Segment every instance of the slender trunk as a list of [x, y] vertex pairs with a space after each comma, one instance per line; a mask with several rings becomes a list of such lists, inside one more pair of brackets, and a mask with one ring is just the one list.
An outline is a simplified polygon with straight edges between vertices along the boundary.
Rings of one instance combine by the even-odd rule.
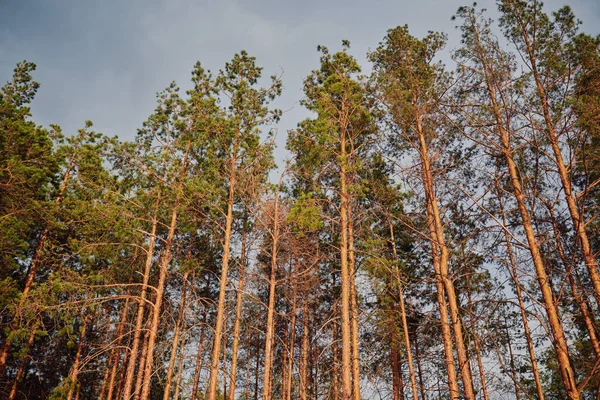
[[332, 392], [332, 396], [334, 400], [339, 400], [339, 366], [338, 345], [339, 341], [338, 336], [338, 327], [337, 322], [333, 321], [333, 363]]
[[400, 273], [398, 265], [398, 258], [392, 222], [390, 218], [389, 223], [390, 237], [392, 252], [394, 259], [394, 271], [397, 284], [398, 293], [401, 317], [404, 336], [404, 342], [411, 383], [412, 394], [413, 400], [418, 400], [416, 377], [413, 365], [412, 352], [410, 342], [410, 338], [406, 313], [406, 310], [403, 291], [403, 286], [400, 277]]
[[[228, 394], [227, 387], [228, 378], [227, 369], [227, 346], [228, 342], [227, 339], [223, 341], [223, 348], [222, 352], [223, 356], [222, 363], [222, 371], [224, 379], [223, 380], [223, 392], [224, 396], [227, 392]], [[226, 314], [224, 323], [225, 325], [225, 334], [227, 335], [228, 314], [227, 316]]]
[[308, 356], [309, 349], [308, 348], [309, 343], [308, 308], [308, 299], [305, 298], [304, 302], [303, 311], [303, 333], [301, 349], [299, 378], [300, 382], [300, 400], [307, 400], [307, 378]]
[[245, 400], [249, 400], [250, 388], [250, 343], [247, 343], [248, 347], [248, 358], [246, 362], [245, 371], [245, 385], [244, 398]]
[[168, 400], [170, 395], [173, 374], [175, 366], [175, 361], [177, 357], [177, 351], [179, 343], [179, 336], [180, 332], [186, 305], [186, 292], [187, 280], [189, 275], [189, 271], [186, 271], [183, 277], [182, 293], [180, 298], [178, 314], [173, 337], [169, 365], [167, 372], [165, 385], [163, 393], [163, 400]]
[[353, 400], [361, 400], [360, 391], [360, 383], [359, 346], [360, 342], [359, 333], [359, 318], [357, 302], [356, 273], [354, 241], [353, 224], [353, 218], [351, 202], [349, 200], [348, 205], [348, 255], [350, 278], [350, 299], [351, 323], [352, 360]]
[[[229, 162], [230, 166], [229, 175], [230, 183], [227, 204], [227, 209], [223, 250], [218, 304], [215, 324], [211, 362], [208, 393], [208, 400], [216, 400], [219, 370], [219, 366], [223, 325], [223, 318], [225, 310], [225, 301], [227, 285], [232, 229], [233, 217], [233, 209], [235, 198], [236, 172], [236, 163], [237, 159], [234, 155]], [[237, 144], [234, 149], [234, 154], [237, 154]]]
[[342, 400], [350, 400], [352, 396], [352, 359], [351, 355], [352, 343], [350, 306], [351, 288], [351, 282], [348, 258], [348, 213], [349, 195], [347, 187], [346, 133], [343, 127], [340, 131], [340, 153], [341, 157], [340, 174], [340, 231], [341, 235], [340, 252], [341, 274], [341, 322], [342, 344]]
[[115, 381], [117, 373], [120, 355], [120, 348], [122, 341], [124, 328], [127, 321], [127, 315], [129, 307], [130, 298], [129, 296], [131, 291], [127, 290], [127, 297], [121, 316], [118, 328], [117, 329], [117, 339], [115, 347], [111, 353], [110, 360], [110, 377], [106, 383], [108, 392], [105, 400], [112, 400], [115, 386]]
[[295, 344], [296, 322], [297, 300], [296, 284], [294, 284], [292, 300], [291, 323], [290, 321], [291, 328], [289, 346], [289, 357], [287, 379], [288, 377], [287, 387], [286, 400], [292, 400], [293, 371], [294, 358], [295, 352]]
[[425, 392], [426, 392], [424, 382], [421, 363], [421, 359], [419, 350], [418, 339], [418, 333], [416, 329], [415, 330], [414, 337], [415, 353], [419, 378], [419, 384], [420, 388], [421, 400], [425, 400], [426, 397]]
[[[282, 350], [281, 371], [281, 387], [279, 399], [287, 400], [286, 396], [287, 392], [287, 368], [289, 356], [289, 327], [287, 321], [283, 321], [283, 327], [284, 331], [281, 339], [283, 343], [282, 344]], [[286, 315], [288, 315], [289, 311], [286, 306]]]
[[142, 389], [145, 367], [147, 361], [148, 345], [149, 332], [150, 331], [146, 330], [143, 338], [142, 351], [139, 362], [138, 372], [135, 385], [133, 397], [134, 400], [139, 400]]
[[473, 304], [472, 300], [470, 284], [469, 279], [469, 274], [466, 274], [465, 277], [466, 288], [468, 304], [468, 309], [470, 320], [470, 329], [471, 329], [476, 356], [483, 394], [484, 400], [488, 400], [489, 398], [486, 382], [485, 376], [485, 372], [482, 359], [480, 345], [475, 323], [475, 315], [473, 309]]
[[417, 114], [416, 122], [420, 145], [421, 156], [423, 163], [423, 181], [430, 206], [430, 210], [432, 214], [433, 228], [432, 233], [434, 233], [432, 245], [438, 246], [439, 252], [439, 271], [447, 298], [451, 317], [458, 361], [464, 388], [464, 395], [467, 400], [475, 400], [469, 361], [464, 342], [462, 328], [462, 323], [460, 319], [458, 303], [453, 282], [449, 275], [448, 266], [449, 251], [445, 242], [444, 233], [439, 207], [434, 188], [434, 181], [430, 165], [429, 155], [421, 122], [421, 116]]
[[446, 366], [448, 378], [449, 395], [451, 400], [458, 400], [459, 396], [459, 390], [454, 361], [452, 336], [448, 312], [448, 308], [445, 296], [444, 280], [442, 275], [441, 262], [442, 262], [437, 234], [433, 205], [436, 201], [433, 193], [431, 172], [429, 168], [429, 158], [425, 141], [422, 130], [419, 130], [421, 147], [420, 149], [423, 172], [423, 182], [426, 194], [427, 222], [431, 238], [430, 241], [435, 278], [437, 298], [440, 314], [440, 319]]
[[193, 386], [191, 394], [191, 399], [195, 400], [197, 395], [199, 383], [200, 375], [202, 367], [202, 358], [203, 346], [205, 334], [205, 330], [207, 323], [207, 312], [204, 308], [203, 313], [202, 324], [198, 346], [195, 365], [195, 370], [193, 380]]
[[512, 348], [512, 344], [510, 338], [510, 334], [508, 330], [508, 324], [505, 323], [506, 327], [507, 338], [507, 342], [509, 350], [511, 370], [512, 379], [514, 384], [515, 396], [516, 400], [520, 400], [518, 380], [516, 374], [514, 358], [514, 356]]
[[279, 201], [279, 191], [277, 191], [274, 204], [273, 217], [273, 227], [270, 270], [269, 287], [269, 298], [267, 314], [267, 327], [265, 345], [264, 378], [263, 379], [263, 400], [270, 400], [272, 392], [272, 363], [274, 336], [274, 324], [275, 302], [277, 257], [279, 234], [279, 215], [278, 211]]
[[186, 337], [185, 332], [181, 340], [180, 351], [179, 362], [177, 372], [177, 376], [175, 386], [175, 392], [173, 398], [175, 400], [179, 400], [179, 395], [181, 387], [181, 382], [183, 374], [183, 365], [185, 357], [185, 351]]
[[241, 255], [238, 286], [237, 290], [236, 309], [236, 313], [234, 325], [232, 351], [231, 374], [231, 380], [228, 398], [230, 400], [235, 400], [236, 381], [239, 341], [243, 299], [243, 294], [245, 282], [246, 255], [247, 235], [247, 216], [244, 220], [242, 235], [241, 251]]
[[[537, 392], [539, 400], [544, 400], [544, 395], [539, 370], [536, 359], [535, 351], [529, 326], [520, 283], [516, 267], [516, 263], [510, 242], [510, 236], [507, 230], [503, 228], [509, 262], [509, 272], [515, 284], [515, 288], [519, 305], [519, 309], [522, 322], [527, 343], [529, 356]], [[502, 200], [502, 194], [500, 188], [497, 187], [499, 205], [503, 226], [508, 227]]]
[[79, 387], [78, 380], [79, 368], [81, 360], [81, 356], [82, 352], [87, 329], [87, 318], [84, 318], [81, 329], [80, 333], [78, 346], [74, 362], [71, 368], [68, 379], [70, 387], [69, 391], [67, 395], [67, 400], [71, 400], [75, 391], [75, 389]]
[[254, 400], [258, 400], [259, 392], [259, 375], [260, 357], [260, 353], [261, 347], [257, 345], [256, 347], [257, 351], [255, 367], [255, 371], [254, 394]]
[[393, 400], [404, 400], [403, 393], [401, 396], [402, 386], [402, 373], [400, 365], [399, 354], [399, 347], [396, 338], [392, 336], [390, 339], [391, 344], [390, 348], [390, 352], [392, 375], [392, 388]]

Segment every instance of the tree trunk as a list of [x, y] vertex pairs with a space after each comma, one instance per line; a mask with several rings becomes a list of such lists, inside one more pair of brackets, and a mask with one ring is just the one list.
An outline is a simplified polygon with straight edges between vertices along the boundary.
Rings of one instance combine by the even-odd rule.
[[185, 351], [186, 337], [185, 332], [181, 340], [180, 352], [179, 363], [177, 373], [177, 377], [175, 385], [175, 391], [173, 399], [175, 400], [179, 400], [179, 395], [181, 387], [181, 382], [183, 374], [183, 365], [185, 357]]
[[68, 379], [70, 387], [69, 391], [67, 395], [67, 400], [71, 400], [75, 391], [79, 387], [78, 380], [79, 369], [81, 358], [82, 351], [87, 329], [87, 318], [84, 318], [82, 324], [80, 333], [78, 346], [74, 362], [71, 368]]
[[421, 146], [420, 152], [423, 168], [423, 181], [426, 193], [427, 222], [429, 229], [433, 264], [435, 275], [435, 281], [437, 294], [437, 298], [440, 314], [440, 319], [446, 366], [448, 378], [449, 395], [451, 400], [459, 400], [459, 394], [458, 381], [455, 368], [453, 350], [452, 336], [448, 312], [448, 308], [445, 297], [444, 280], [442, 276], [440, 250], [438, 246], [437, 232], [435, 224], [433, 205], [434, 201], [431, 184], [431, 173], [429, 169], [429, 160], [425, 140], [421, 132], [420, 138]]
[[193, 386], [191, 394], [191, 399], [195, 400], [197, 395], [202, 364], [202, 356], [203, 346], [205, 334], [205, 330], [207, 323], [207, 313], [206, 309], [203, 309], [203, 314], [202, 325], [198, 344], [198, 348], [196, 357], [195, 370], [193, 380]]
[[416, 377], [413, 365], [412, 352], [410, 342], [410, 338], [407, 320], [403, 289], [403, 285], [400, 278], [400, 273], [398, 265], [398, 258], [392, 222], [390, 218], [389, 222], [390, 238], [394, 263], [394, 271], [397, 284], [399, 302], [402, 324], [404, 335], [404, 342], [411, 383], [412, 394], [413, 400], [418, 400]]
[[359, 333], [359, 316], [357, 302], [357, 296], [356, 281], [355, 277], [356, 273], [354, 241], [353, 224], [353, 218], [351, 201], [348, 201], [348, 255], [350, 279], [350, 304], [351, 318], [352, 364], [353, 400], [360, 400], [360, 383], [359, 346], [360, 342]]
[[[229, 160], [230, 165], [229, 176], [230, 181], [227, 205], [227, 209], [223, 250], [219, 295], [214, 333], [208, 393], [208, 400], [216, 400], [220, 357], [223, 326], [223, 318], [225, 310], [225, 301], [227, 285], [232, 229], [233, 217], [233, 208], [235, 200], [236, 170], [236, 157], [234, 156]], [[235, 155], [237, 152], [237, 145], [234, 150]]]
[[149, 332], [147, 329], [143, 338], [142, 351], [139, 363], [138, 372], [136, 379], [135, 387], [133, 397], [134, 400], [139, 400], [142, 389], [145, 367], [147, 361]]
[[296, 322], [297, 300], [296, 284], [294, 283], [292, 302], [291, 319], [290, 325], [291, 327], [289, 346], [289, 357], [287, 379], [288, 377], [287, 388], [287, 392], [284, 400], [292, 400], [292, 396], [293, 374], [293, 370], [295, 350], [295, 344]]
[[420, 392], [421, 396], [421, 400], [425, 400], [426, 398], [425, 391], [426, 393], [423, 376], [421, 364], [421, 359], [419, 350], [418, 339], [418, 333], [416, 329], [415, 330], [414, 336], [415, 353], [418, 371], [419, 379]]
[[181, 327], [186, 305], [186, 292], [187, 280], [189, 275], [189, 271], [186, 271], [183, 277], [182, 293], [180, 298], [178, 314], [173, 337], [169, 365], [167, 372], [165, 385], [163, 393], [163, 400], [168, 400], [170, 395], [172, 379], [175, 365], [175, 361], [177, 357], [177, 350], [179, 343], [179, 338]]
[[468, 304], [468, 311], [470, 315], [470, 328], [472, 333], [478, 367], [482, 388], [484, 400], [488, 400], [489, 399], [485, 376], [485, 372], [482, 359], [481, 352], [478, 335], [476, 330], [475, 319], [475, 315], [473, 311], [473, 304], [472, 300], [470, 284], [469, 279], [469, 275], [465, 274], [465, 280], [466, 288]]
[[[276, 279], [277, 257], [279, 234], [279, 215], [278, 211], [279, 199], [279, 191], [278, 191], [275, 198], [273, 214], [273, 227], [270, 270], [269, 287], [269, 298], [267, 314], [267, 327], [265, 345], [265, 353], [263, 387], [263, 400], [270, 400], [272, 393], [272, 363], [274, 336], [274, 323], [275, 301]], [[279, 184], [277, 189], [279, 190]]]
[[403, 391], [402, 374], [399, 357], [399, 350], [396, 338], [392, 336], [389, 340], [390, 340], [391, 344], [390, 349], [391, 367], [392, 371], [392, 392], [393, 400], [404, 400], [404, 395], [400, 393]]
[[308, 300], [307, 298], [304, 299], [303, 314], [303, 333], [301, 349], [299, 378], [300, 382], [299, 392], [300, 394], [300, 400], [307, 400], [307, 389], [308, 383], [307, 379], [308, 375], [307, 373], [308, 363], [308, 355], [309, 351], [308, 347], [309, 343], [308, 308]]
[[236, 380], [239, 342], [241, 318], [243, 301], [243, 295], [245, 280], [247, 234], [247, 216], [244, 220], [242, 235], [241, 251], [241, 255], [238, 286], [237, 290], [236, 313], [234, 325], [232, 351], [231, 374], [231, 379], [228, 400], [235, 400]]
[[128, 288], [127, 293], [127, 297], [121, 316], [118, 328], [117, 329], [117, 339], [115, 347], [111, 353], [110, 360], [110, 377], [107, 384], [108, 388], [107, 387], [108, 392], [105, 400], [112, 400], [114, 392], [116, 375], [117, 373], [120, 356], [120, 348], [122, 341], [124, 328], [127, 321], [127, 315], [129, 307], [130, 297], [129, 298], [130, 292]]
[[340, 173], [340, 232], [341, 236], [340, 251], [341, 275], [341, 322], [342, 344], [342, 400], [350, 400], [352, 396], [352, 362], [351, 351], [352, 347], [351, 318], [350, 312], [351, 282], [348, 258], [348, 213], [349, 195], [346, 183], [347, 178], [346, 143], [346, 136], [345, 127], [340, 128], [340, 154], [341, 158]]

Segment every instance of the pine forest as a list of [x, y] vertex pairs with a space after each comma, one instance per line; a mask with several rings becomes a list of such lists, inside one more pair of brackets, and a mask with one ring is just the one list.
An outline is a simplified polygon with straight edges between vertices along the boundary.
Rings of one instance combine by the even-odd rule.
[[[276, 148], [276, 126], [286, 111], [277, 107], [286, 75], [266, 76], [257, 58], [242, 50], [213, 72], [197, 61], [188, 82], [170, 83], [157, 96], [154, 110], [128, 140], [99, 133], [88, 120], [78, 132], [63, 132], [58, 125], [40, 126], [31, 108], [38, 88], [34, 62], [15, 60], [13, 77], [0, 88], [0, 399], [197, 400], [523, 399], [556, 400], [600, 399], [600, 37], [581, 32], [581, 23], [568, 6], [550, 12], [538, 0], [499, 0], [490, 12], [475, 4], [459, 8], [451, 18], [461, 38], [459, 47], [448, 49], [446, 33], [432, 32], [419, 38], [405, 24], [388, 30], [360, 64], [346, 39], [337, 48], [318, 46], [303, 82], [303, 97], [296, 100], [308, 117], [283, 134], [286, 148]], [[453, 62], [440, 61], [445, 53]]]

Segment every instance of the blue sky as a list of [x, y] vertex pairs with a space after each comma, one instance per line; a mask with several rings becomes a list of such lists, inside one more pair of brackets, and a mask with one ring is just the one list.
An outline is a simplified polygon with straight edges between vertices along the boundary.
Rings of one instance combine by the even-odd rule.
[[[216, 71], [237, 52], [243, 49], [256, 56], [266, 75], [283, 73], [284, 93], [277, 105], [287, 111], [278, 127], [278, 144], [283, 148], [287, 131], [307, 114], [296, 102], [302, 98], [302, 80], [318, 63], [317, 44], [324, 44], [337, 51], [343, 38], [350, 40], [352, 53], [364, 64], [367, 51], [376, 47], [388, 28], [408, 24], [413, 34], [422, 36], [430, 29], [449, 33], [448, 51], [458, 45], [458, 34], [450, 18], [458, 7], [471, 2], [456, 0], [398, 0], [346, 1], [226, 0], [218, 1], [196, 0], [0, 0], [0, 81], [5, 83], [17, 61], [26, 59], [39, 65], [34, 77], [42, 84], [32, 108], [35, 121], [44, 125], [57, 122], [67, 134], [75, 132], [88, 119], [93, 120], [96, 130], [129, 140], [154, 108], [155, 94], [174, 80], [183, 88], [187, 87], [192, 67], [198, 59], [207, 68]], [[592, 34], [600, 34], [600, 2], [596, 0], [545, 1], [548, 12], [568, 3], [583, 22], [583, 29]], [[494, 1], [479, 1], [480, 5], [493, 12], [496, 8]]]

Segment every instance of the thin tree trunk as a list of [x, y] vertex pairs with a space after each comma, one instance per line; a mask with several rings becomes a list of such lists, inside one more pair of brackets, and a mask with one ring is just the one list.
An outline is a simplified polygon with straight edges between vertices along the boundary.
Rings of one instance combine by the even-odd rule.
[[404, 400], [403, 393], [401, 396], [402, 386], [402, 380], [400, 364], [399, 357], [399, 350], [396, 338], [392, 336], [389, 340], [390, 340], [391, 344], [390, 349], [391, 367], [392, 371], [392, 390], [393, 400]]
[[69, 391], [67, 395], [67, 400], [71, 400], [75, 391], [75, 389], [79, 387], [78, 381], [79, 369], [83, 347], [84, 342], [87, 330], [87, 318], [84, 318], [82, 324], [77, 351], [74, 362], [71, 368], [68, 379], [70, 387]]
[[[435, 280], [437, 300], [440, 314], [440, 320], [445, 359], [446, 368], [448, 379], [449, 396], [451, 400], [459, 400], [459, 395], [458, 381], [454, 361], [452, 335], [448, 313], [448, 308], [445, 297], [445, 291], [441, 276], [440, 265], [440, 258], [438, 249], [433, 238], [431, 242], [433, 264], [435, 275]], [[433, 220], [430, 203], [427, 204], [428, 213], [427, 217], [431, 237], [435, 236]]]
[[510, 334], [508, 330], [508, 324], [505, 323], [506, 327], [507, 338], [509, 350], [510, 360], [512, 378], [514, 385], [515, 392], [515, 396], [516, 400], [520, 400], [519, 389], [518, 380], [516, 374], [515, 367], [514, 356], [512, 348], [512, 344], [510, 338]]
[[416, 328], [415, 330], [414, 344], [415, 346], [415, 353], [416, 359], [419, 378], [419, 384], [420, 388], [421, 400], [425, 400], [426, 396], [425, 391], [426, 393], [423, 376], [421, 363], [421, 359], [419, 350], [418, 339], [418, 333]]
[[339, 400], [339, 366], [338, 345], [339, 341], [338, 336], [338, 325], [335, 320], [333, 323], [333, 366], [332, 389], [332, 394], [333, 400]]
[[[117, 329], [117, 340], [115, 348], [113, 350], [109, 359], [111, 360], [110, 364], [110, 377], [107, 382], [105, 378], [105, 384], [107, 384], [107, 388], [108, 392], [105, 400], [112, 400], [114, 391], [116, 377], [120, 356], [120, 348], [122, 341], [124, 328], [127, 321], [127, 315], [129, 307], [130, 297], [129, 298], [130, 292], [128, 288], [127, 293], [127, 297], [121, 316], [118, 328]], [[108, 372], [108, 366], [107, 369]]]
[[148, 345], [149, 332], [150, 331], [146, 330], [143, 338], [142, 351], [139, 362], [138, 373], [136, 379], [135, 387], [133, 397], [134, 400], [139, 400], [142, 389], [145, 367], [147, 361]]
[[182, 336], [180, 350], [179, 363], [177, 371], [177, 377], [175, 385], [175, 391], [173, 399], [175, 400], [179, 400], [179, 395], [181, 387], [181, 382], [183, 374], [183, 365], [185, 357], [185, 352], [186, 336], [184, 331], [184, 335]]
[[352, 345], [351, 322], [350, 308], [351, 286], [351, 281], [348, 258], [348, 213], [349, 195], [347, 187], [346, 135], [345, 128], [340, 129], [340, 157], [342, 161], [340, 167], [340, 231], [341, 235], [340, 252], [341, 274], [341, 322], [342, 344], [342, 400], [350, 400], [352, 396], [352, 360], [351, 353]]
[[244, 219], [242, 234], [241, 253], [238, 288], [237, 289], [236, 313], [234, 325], [232, 351], [231, 374], [231, 380], [228, 398], [230, 400], [235, 400], [236, 380], [239, 343], [241, 316], [242, 316], [243, 294], [245, 282], [246, 255], [247, 235], [247, 215]]
[[193, 386], [191, 394], [191, 399], [195, 400], [197, 395], [202, 364], [202, 356], [203, 346], [205, 334], [205, 330], [207, 323], [207, 312], [204, 308], [203, 313], [202, 325], [201, 329], [196, 358], [195, 369], [193, 380]]
[[288, 377], [287, 388], [287, 392], [285, 398], [287, 400], [292, 400], [293, 370], [295, 350], [295, 344], [296, 322], [297, 300], [297, 290], [296, 285], [294, 282], [292, 302], [291, 320], [290, 324], [291, 328], [289, 346], [289, 357], [287, 379]]
[[173, 337], [169, 365], [167, 372], [165, 385], [163, 393], [163, 400], [168, 400], [170, 395], [173, 374], [175, 366], [175, 361], [177, 357], [177, 350], [179, 343], [179, 336], [180, 332], [186, 305], [186, 296], [187, 280], [189, 275], [189, 271], [186, 271], [183, 277], [182, 292], [179, 304], [179, 309]]
[[260, 352], [261, 348], [258, 344], [256, 347], [257, 351], [255, 367], [255, 371], [254, 394], [254, 400], [258, 400], [259, 392], [259, 376], [260, 356]]
[[308, 384], [307, 379], [308, 355], [309, 336], [308, 315], [308, 300], [306, 297], [304, 301], [303, 312], [303, 333], [301, 349], [300, 362], [300, 369], [299, 373], [300, 385], [299, 389], [300, 396], [300, 400], [307, 400], [307, 388]]
[[404, 342], [411, 383], [412, 394], [413, 400], [418, 400], [416, 377], [413, 365], [412, 352], [410, 342], [409, 332], [403, 290], [403, 286], [400, 277], [400, 273], [398, 265], [398, 258], [392, 222], [390, 218], [389, 225], [391, 246], [394, 259], [394, 271], [397, 284], [398, 293], [401, 316], [403, 330], [404, 332]]
[[[279, 191], [277, 191], [274, 204], [273, 217], [273, 227], [270, 270], [269, 287], [269, 298], [267, 314], [267, 327], [265, 345], [264, 377], [263, 380], [263, 400], [270, 400], [272, 393], [272, 357], [274, 338], [274, 323], [275, 301], [276, 280], [277, 258], [279, 234]], [[277, 190], [280, 189], [278, 184]]]
[[455, 292], [454, 284], [449, 276], [448, 265], [449, 252], [445, 242], [443, 226], [434, 187], [434, 182], [431, 170], [428, 151], [426, 145], [425, 136], [422, 128], [420, 115], [417, 115], [416, 121], [419, 138], [423, 166], [425, 190], [430, 203], [434, 230], [434, 245], [439, 248], [439, 271], [446, 294], [451, 317], [461, 377], [463, 383], [464, 395], [467, 400], [475, 400], [471, 375], [470, 366], [463, 337], [462, 325], [459, 314], [459, 308], [457, 298]]
[[484, 400], [488, 400], [489, 398], [486, 382], [485, 376], [485, 372], [482, 359], [480, 345], [475, 323], [475, 316], [473, 310], [473, 304], [472, 300], [470, 284], [469, 280], [469, 276], [467, 273], [465, 277], [466, 288], [468, 304], [468, 309], [470, 316], [470, 328], [472, 333], [478, 367], [482, 388]]
[[[223, 326], [223, 318], [225, 310], [225, 301], [227, 285], [230, 251], [233, 217], [233, 208], [235, 200], [236, 170], [236, 163], [237, 159], [234, 155], [229, 162], [230, 166], [229, 175], [230, 183], [227, 204], [227, 209], [222, 261], [221, 266], [221, 273], [217, 314], [215, 324], [209, 381], [208, 396], [208, 400], [216, 400], [220, 357]], [[233, 154], [237, 154], [237, 139], [236, 141]]]
[[354, 245], [353, 218], [351, 201], [348, 201], [348, 255], [350, 279], [350, 306], [351, 316], [352, 366], [353, 396], [353, 400], [360, 400], [360, 383], [359, 346], [360, 342], [359, 333], [359, 318], [357, 302], [356, 275], [355, 250]]

